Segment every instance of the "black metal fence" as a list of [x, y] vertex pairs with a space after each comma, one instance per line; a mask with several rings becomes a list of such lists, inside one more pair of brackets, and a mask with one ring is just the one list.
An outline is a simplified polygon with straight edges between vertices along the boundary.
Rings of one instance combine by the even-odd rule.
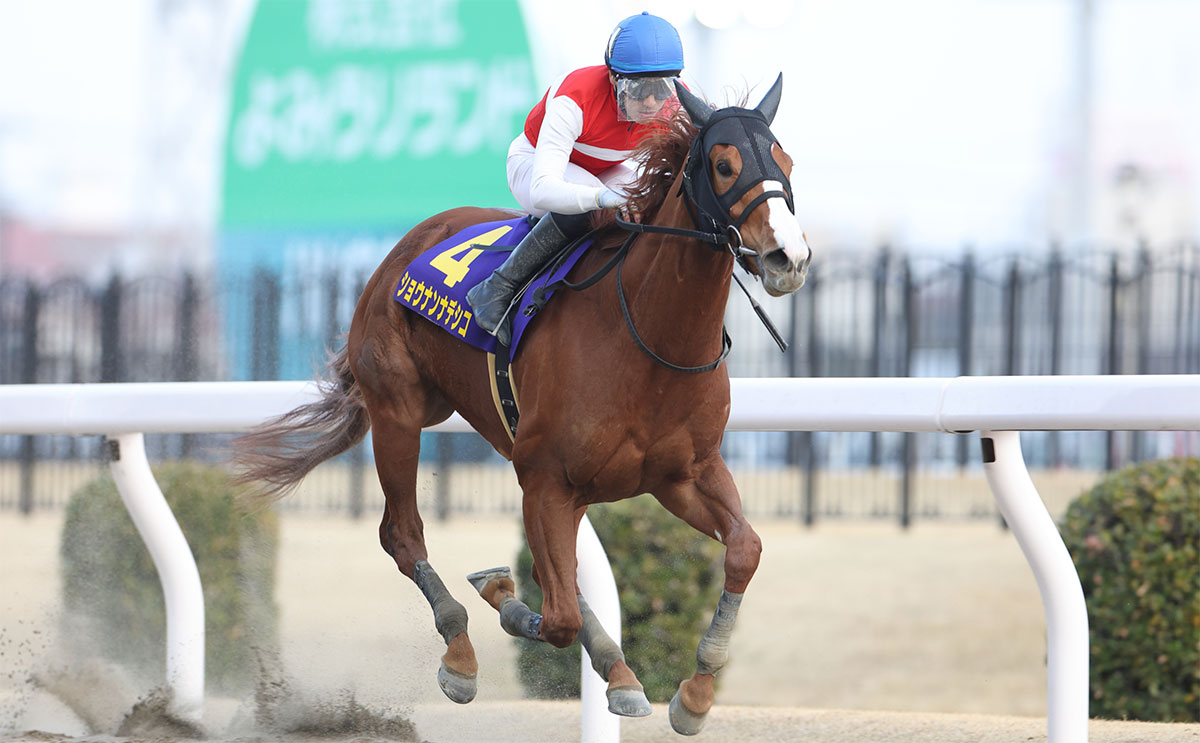
[[[806, 287], [787, 299], [759, 298], [791, 345], [780, 355], [735, 288], [726, 320], [737, 344], [728, 362], [733, 376], [925, 376], [1057, 374], [1200, 373], [1200, 246], [1188, 244], [1155, 251], [1145, 248], [1132, 253], [1079, 253], [918, 255], [889, 251], [819, 255]], [[114, 276], [99, 287], [69, 278], [42, 284], [14, 278], [0, 280], [0, 384], [308, 378], [322, 366], [326, 349], [339, 345], [366, 275], [331, 272], [319, 275], [283, 274], [260, 270], [244, 276]], [[748, 511], [813, 520], [840, 517], [921, 518], [994, 516], [990, 499], [964, 498], [956, 478], [979, 470], [970, 437], [935, 434], [840, 433], [730, 433], [724, 445], [730, 465], [762, 486], [743, 495]], [[1095, 472], [1139, 459], [1200, 452], [1200, 438], [1193, 434], [1063, 433], [1026, 434], [1027, 461], [1040, 470]], [[0, 436], [0, 508], [55, 507], [69, 494], [35, 483], [53, 478], [53, 465], [100, 461], [100, 441], [75, 437]], [[498, 464], [477, 436], [441, 434], [427, 440], [430, 460], [443, 467]], [[351, 471], [332, 507], [357, 513], [364, 504], [362, 467], [370, 456], [359, 448], [341, 462]], [[212, 437], [151, 436], [151, 455], [160, 458], [206, 455]], [[483, 484], [468, 492], [439, 493], [438, 513], [494, 508]], [[501, 510], [516, 510], [506, 499]]]

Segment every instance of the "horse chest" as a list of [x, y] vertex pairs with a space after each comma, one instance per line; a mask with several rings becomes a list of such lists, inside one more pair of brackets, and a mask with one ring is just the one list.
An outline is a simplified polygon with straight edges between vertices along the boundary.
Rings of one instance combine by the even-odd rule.
[[626, 426], [610, 427], [588, 427], [591, 434], [571, 439], [560, 450], [563, 464], [570, 479], [589, 502], [617, 500], [644, 492], [654, 492], [663, 481], [674, 481], [695, 477], [695, 470], [717, 450], [720, 440], [719, 434], [697, 436], [686, 427], [678, 426], [662, 430], [632, 430]]

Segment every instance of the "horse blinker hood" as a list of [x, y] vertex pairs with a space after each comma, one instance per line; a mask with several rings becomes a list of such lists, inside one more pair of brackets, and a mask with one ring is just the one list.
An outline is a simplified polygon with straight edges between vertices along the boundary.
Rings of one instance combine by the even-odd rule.
[[[699, 220], [708, 222], [700, 227], [723, 230], [731, 227], [738, 228], [761, 202], [773, 197], [782, 197], [794, 214], [793, 194], [789, 179], [771, 155], [772, 146], [778, 142], [770, 127], [779, 103], [782, 80], [781, 74], [755, 109], [732, 107], [713, 111], [708, 105], [677, 82], [676, 87], [680, 102], [700, 130], [692, 144], [687, 167], [684, 173], [684, 187], [700, 212]], [[708, 153], [717, 144], [734, 146], [741, 156], [742, 166], [734, 185], [722, 195], [716, 193], [708, 172]], [[731, 220], [730, 210], [746, 193], [759, 184], [767, 180], [779, 182], [784, 190], [765, 191], [750, 202], [736, 220]]]

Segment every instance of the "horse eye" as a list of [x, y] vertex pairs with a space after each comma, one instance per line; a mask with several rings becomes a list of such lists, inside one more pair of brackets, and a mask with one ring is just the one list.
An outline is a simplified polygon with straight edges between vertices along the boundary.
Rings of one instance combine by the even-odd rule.
[[718, 174], [724, 177], [729, 177], [733, 175], [733, 170], [728, 161], [722, 160], [716, 164], [716, 170]]

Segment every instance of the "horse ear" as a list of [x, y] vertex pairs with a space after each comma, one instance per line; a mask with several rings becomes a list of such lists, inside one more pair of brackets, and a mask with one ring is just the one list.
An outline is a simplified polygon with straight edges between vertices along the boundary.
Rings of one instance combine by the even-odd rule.
[[702, 100], [687, 89], [677, 78], [674, 83], [677, 95], [683, 107], [696, 127], [703, 127], [711, 117], [712, 109]]
[[764, 114], [769, 126], [772, 122], [777, 112], [781, 97], [782, 81], [782, 73], [779, 73], [778, 77], [770, 89], [755, 109]]

